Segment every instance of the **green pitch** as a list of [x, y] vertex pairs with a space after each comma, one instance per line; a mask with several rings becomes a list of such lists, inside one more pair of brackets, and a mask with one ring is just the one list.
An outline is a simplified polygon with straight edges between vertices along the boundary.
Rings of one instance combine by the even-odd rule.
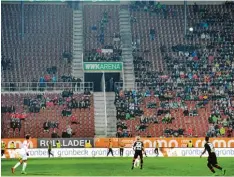
[[[144, 158], [144, 165], [143, 170], [138, 169], [131, 170], [131, 164], [132, 158], [111, 158], [67, 158], [33, 159], [28, 159], [28, 165], [26, 170], [28, 174], [26, 175], [35, 176], [211, 176], [212, 174], [206, 166], [207, 162], [207, 158], [188, 158], [190, 157], [182, 158], [177, 157], [173, 158]], [[234, 176], [233, 163], [234, 165], [234, 158], [218, 158], [219, 164], [227, 170], [226, 176]], [[12, 176], [11, 169], [17, 161], [15, 160], [2, 160], [1, 171], [3, 176]], [[22, 165], [16, 169], [15, 175], [17, 176], [21, 175], [21, 171]], [[221, 174], [218, 168], [216, 171]]]

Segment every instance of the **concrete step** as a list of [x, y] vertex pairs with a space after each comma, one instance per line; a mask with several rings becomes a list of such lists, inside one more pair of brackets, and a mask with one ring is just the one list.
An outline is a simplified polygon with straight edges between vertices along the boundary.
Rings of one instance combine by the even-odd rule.
[[99, 122], [95, 122], [95, 127], [99, 128], [103, 128], [105, 121], [104, 123], [100, 121]]
[[81, 55], [83, 51], [83, 47], [77, 48], [78, 47], [73, 47], [74, 52], [81, 53]]
[[73, 44], [73, 48], [83, 48], [83, 45], [80, 43], [75, 43], [77, 44]]
[[82, 61], [80, 56], [79, 58], [73, 59], [73, 63], [76, 64], [82, 64]]
[[77, 52], [79, 51], [75, 51], [75, 53], [73, 53], [73, 59], [76, 58], [81, 58], [82, 60], [82, 52], [81, 51]]
[[116, 132], [107, 132], [107, 136], [110, 137], [116, 137]]
[[129, 20], [120, 22], [120, 25], [123, 25], [127, 27], [130, 26], [130, 18]]
[[83, 39], [79, 36], [76, 35], [75, 37], [73, 34], [73, 45], [78, 44], [83, 44]]
[[82, 70], [83, 70], [82, 67], [83, 69], [82, 63], [76, 62], [78, 63], [73, 63], [72, 66], [73, 69], [78, 68]]
[[[82, 61], [80, 59], [78, 60], [77, 58], [75, 62], [73, 62], [73, 64], [71, 65], [83, 68]], [[82, 69], [82, 70], [84, 70]], [[80, 60], [80, 61], [79, 61]]]

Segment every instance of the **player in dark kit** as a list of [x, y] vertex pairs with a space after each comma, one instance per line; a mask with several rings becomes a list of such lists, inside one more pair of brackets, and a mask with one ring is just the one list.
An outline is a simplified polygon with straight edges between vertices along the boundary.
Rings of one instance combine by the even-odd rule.
[[48, 143], [48, 155], [49, 159], [51, 154], [54, 158], [54, 156], [51, 151], [52, 151], [52, 142], [50, 140]]
[[207, 165], [209, 169], [213, 172], [214, 175], [216, 175], [216, 173], [213, 167], [214, 167], [222, 171], [224, 176], [226, 172], [226, 170], [219, 166], [217, 160], [216, 153], [215, 155], [215, 150], [213, 144], [209, 142], [209, 137], [206, 137], [205, 140], [206, 142], [204, 146], [205, 148], [200, 157], [202, 157], [203, 154], [207, 151], [209, 156], [208, 157], [208, 161]]
[[138, 157], [139, 155], [140, 157], [140, 162], [141, 166], [140, 169], [142, 169], [143, 165], [143, 153], [142, 153], [144, 150], [144, 145], [142, 141], [140, 141], [140, 137], [137, 137], [137, 141], [134, 143], [133, 148], [135, 152], [132, 163], [132, 168], [133, 170], [135, 161]]

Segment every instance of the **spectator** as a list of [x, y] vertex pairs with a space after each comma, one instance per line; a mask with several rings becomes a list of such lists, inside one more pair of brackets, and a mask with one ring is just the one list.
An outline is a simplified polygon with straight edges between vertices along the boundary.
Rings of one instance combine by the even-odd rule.
[[78, 124], [77, 119], [73, 114], [71, 117], [71, 124]]
[[58, 134], [57, 134], [55, 129], [54, 128], [52, 135], [51, 133], [51, 138], [59, 138]]
[[223, 136], [225, 135], [226, 131], [224, 127], [221, 127], [220, 130], [220, 135]]
[[233, 131], [231, 127], [227, 130], [227, 137], [232, 137], [232, 133]]
[[110, 86], [109, 91], [113, 91], [114, 81], [112, 77], [109, 81]]
[[188, 134], [189, 136], [193, 136], [192, 129], [190, 126], [188, 129]]
[[49, 132], [50, 124], [51, 123], [47, 120], [44, 124], [43, 126], [44, 130], [44, 132]]
[[40, 77], [39, 84], [40, 91], [43, 91], [45, 86], [45, 79], [42, 77]]
[[155, 30], [154, 29], [150, 29], [150, 40], [154, 40], [155, 36]]
[[12, 141], [10, 145], [10, 149], [15, 149], [16, 148], [14, 142]]
[[91, 95], [90, 91], [86, 88], [84, 92], [84, 95]]
[[54, 74], [52, 78], [53, 87], [54, 87], [57, 81], [57, 78]]
[[67, 129], [67, 131], [66, 131], [68, 135], [69, 138], [73, 137], [72, 136], [72, 130], [70, 126], [68, 126]]

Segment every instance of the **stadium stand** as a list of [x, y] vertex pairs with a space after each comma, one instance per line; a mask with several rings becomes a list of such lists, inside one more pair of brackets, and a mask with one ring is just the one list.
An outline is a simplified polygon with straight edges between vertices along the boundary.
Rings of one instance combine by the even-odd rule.
[[[133, 52], [136, 81], [141, 88], [148, 87], [146, 91], [139, 91], [142, 96], [142, 102], [141, 107], [134, 100], [133, 90], [129, 96], [126, 91], [124, 101], [128, 105], [127, 110], [135, 106], [139, 107], [143, 110], [142, 120], [139, 118], [118, 123], [117, 128], [122, 124], [125, 129], [129, 129], [134, 135], [139, 134], [143, 136], [161, 136], [163, 131], [167, 135], [179, 136], [178, 129], [183, 129], [186, 135], [192, 134], [198, 136], [204, 136], [207, 132], [209, 136], [215, 136], [220, 133], [218, 127], [216, 133], [211, 133], [216, 125], [209, 125], [208, 118], [213, 116], [217, 110], [220, 119], [219, 123], [224, 122], [226, 129], [233, 126], [233, 105], [231, 101], [233, 94], [233, 69], [234, 63], [233, 59], [234, 55], [233, 30], [233, 9], [225, 5], [213, 6], [188, 6], [189, 24], [193, 27], [194, 31], [189, 33], [184, 39], [183, 26], [183, 6], [177, 5], [170, 5], [166, 6], [159, 3], [154, 5], [143, 2], [135, 2], [130, 7], [132, 24], [133, 40]], [[164, 112], [163, 116], [157, 115], [163, 104], [160, 97], [166, 98], [166, 103], [170, 113], [169, 115]], [[165, 122], [168, 118], [172, 119], [171, 124], [166, 125], [160, 124], [153, 124], [153, 122]], [[146, 108], [151, 102], [151, 98], [156, 108], [152, 109]], [[183, 115], [183, 107], [186, 108], [188, 115]], [[220, 108], [212, 106], [219, 104], [224, 105]], [[226, 112], [220, 114], [219, 110], [226, 110]], [[144, 132], [138, 132], [139, 128], [143, 128]], [[118, 136], [122, 133], [118, 128]], [[180, 102], [185, 105], [180, 107]], [[129, 118], [128, 112], [125, 118]], [[223, 98], [221, 101], [214, 101]], [[148, 93], [149, 97], [145, 97]], [[154, 97], [150, 95], [158, 95]], [[202, 38], [205, 34], [205, 39]]]
[[[6, 93], [2, 94], [1, 104], [2, 108], [2, 118], [4, 123], [2, 125], [3, 130], [3, 134], [5, 138], [12, 137], [24, 137], [26, 133], [30, 133], [32, 137], [41, 137], [50, 138], [53, 132], [57, 134], [60, 138], [67, 130], [69, 125], [72, 129], [73, 137], [94, 137], [94, 118], [93, 97], [92, 95], [76, 94], [70, 95], [67, 97], [69, 92], [67, 91], [62, 93], [48, 93], [44, 94], [38, 93], [30, 93], [26, 94], [18, 93]], [[7, 108], [13, 106], [14, 110]], [[48, 121], [48, 125], [44, 123]]]
[[[112, 6], [108, 5], [84, 5], [84, 23], [85, 29], [84, 33], [85, 43], [85, 52], [84, 61], [90, 62], [101, 61], [103, 62], [108, 61], [120, 61], [122, 52], [120, 48], [119, 37], [119, 21], [118, 16], [119, 10], [119, 6], [115, 5]], [[102, 49], [113, 49], [113, 53], [103, 53]], [[117, 41], [113, 40], [116, 39]]]
[[[8, 70], [3, 70], [2, 75], [2, 82], [38, 82], [41, 77], [48, 73], [47, 68], [55, 67], [56, 69], [55, 75], [58, 81], [62, 81], [61, 77], [64, 75], [69, 75], [71, 72], [71, 68], [70, 64], [64, 65], [63, 54], [65, 52], [71, 52], [72, 42], [72, 9], [63, 4], [59, 5], [53, 4], [25, 4], [24, 7], [25, 19], [24, 17], [25, 30], [24, 39], [21, 38], [20, 18], [21, 14], [21, 4], [2, 4], [2, 44], [1, 42], [2, 50], [2, 57], [4, 56], [6, 60], [10, 61], [11, 66]], [[51, 72], [51, 78], [53, 75]]]

